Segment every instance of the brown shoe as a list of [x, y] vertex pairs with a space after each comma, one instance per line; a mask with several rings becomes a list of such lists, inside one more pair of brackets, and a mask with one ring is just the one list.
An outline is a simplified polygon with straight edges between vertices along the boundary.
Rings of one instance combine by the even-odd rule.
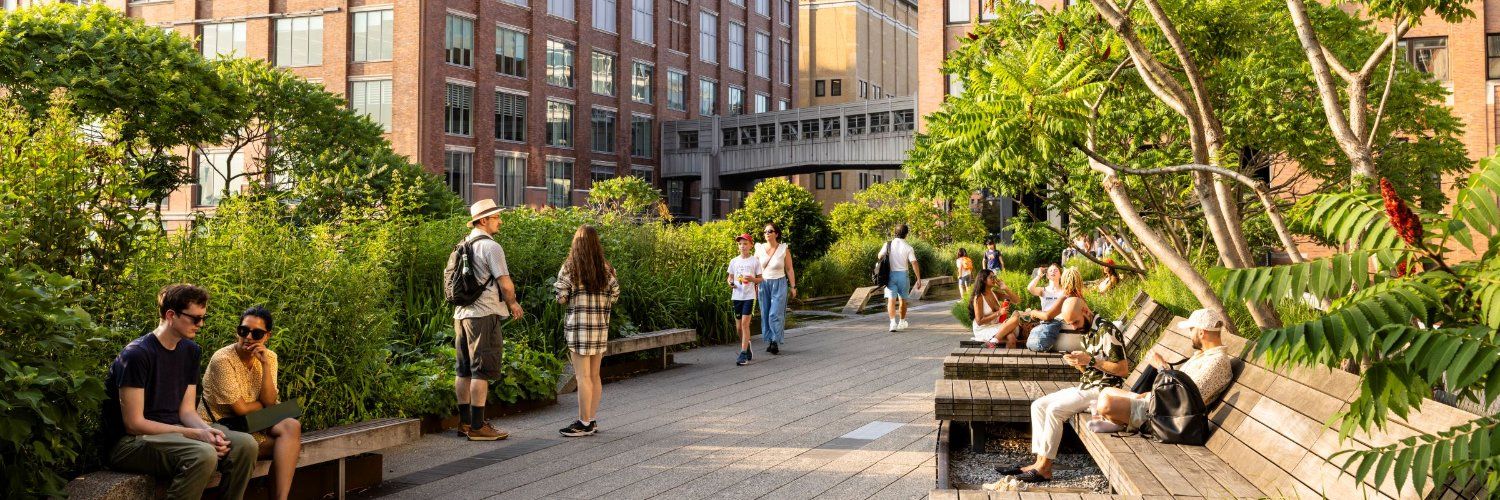
[[470, 424], [460, 424], [457, 430], [457, 434], [461, 437], [467, 437], [471, 430]]
[[469, 441], [492, 441], [504, 439], [508, 437], [508, 433], [497, 429], [487, 423], [483, 427], [476, 429], [472, 429], [466, 434]]

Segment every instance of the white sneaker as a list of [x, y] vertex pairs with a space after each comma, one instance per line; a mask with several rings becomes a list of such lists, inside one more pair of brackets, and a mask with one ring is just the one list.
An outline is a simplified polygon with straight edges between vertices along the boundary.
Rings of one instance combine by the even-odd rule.
[[890, 325], [889, 330], [891, 332], [896, 332], [898, 329], [898, 323], [896, 319], [892, 318], [890, 321]]
[[897, 331], [902, 331], [906, 330], [909, 326], [908, 322], [904, 319], [900, 319], [897, 325]]

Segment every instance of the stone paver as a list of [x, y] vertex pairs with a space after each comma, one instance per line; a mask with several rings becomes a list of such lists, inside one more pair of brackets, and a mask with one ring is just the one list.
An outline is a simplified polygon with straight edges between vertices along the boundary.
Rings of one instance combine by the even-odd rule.
[[[576, 394], [561, 396], [556, 406], [492, 422], [512, 434], [509, 440], [493, 443], [469, 443], [448, 432], [384, 452], [387, 484], [371, 493], [389, 498], [609, 498], [613, 499], [658, 498], [922, 498], [932, 489], [935, 478], [934, 444], [937, 427], [932, 414], [933, 382], [941, 377], [942, 360], [967, 333], [950, 316], [947, 302], [913, 307], [907, 332], [887, 333], [884, 314], [820, 323], [789, 331], [780, 357], [758, 351], [751, 366], [734, 367], [736, 346], [705, 347], [677, 354], [678, 368], [605, 385], [599, 418], [600, 434], [584, 438], [562, 438], [555, 432], [576, 417]], [[903, 424], [873, 440], [839, 439], [842, 435], [875, 421]]]

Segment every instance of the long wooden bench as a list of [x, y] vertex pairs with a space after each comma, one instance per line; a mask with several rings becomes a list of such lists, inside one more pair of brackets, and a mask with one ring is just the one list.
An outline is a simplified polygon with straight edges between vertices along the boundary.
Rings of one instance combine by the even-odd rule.
[[[654, 349], [660, 349], [661, 369], [667, 369], [670, 364], [670, 359], [667, 354], [668, 350], [674, 346], [696, 342], [699, 339], [695, 328], [676, 328], [645, 333], [639, 335], [609, 340], [606, 352], [606, 356], [638, 352]], [[556, 388], [558, 394], [568, 394], [577, 390], [576, 377], [570, 362], [560, 375]]]
[[[347, 458], [415, 441], [420, 438], [420, 421], [415, 419], [387, 418], [379, 419], [305, 433], [301, 439], [302, 447], [297, 466], [302, 467], [333, 461], [338, 461], [338, 498], [344, 498], [345, 474], [344, 463]], [[70, 499], [128, 499], [157, 498], [163, 496], [166, 484], [146, 475], [103, 470], [86, 474], [70, 481], [65, 489]], [[259, 460], [255, 467], [253, 477], [260, 477], [269, 474], [270, 460]], [[217, 480], [211, 486], [217, 485]]]
[[[1341, 471], [1342, 458], [1330, 463], [1330, 456], [1342, 449], [1364, 449], [1391, 444], [1405, 437], [1441, 431], [1476, 418], [1472, 414], [1429, 400], [1409, 419], [1392, 419], [1383, 431], [1355, 434], [1350, 442], [1338, 442], [1338, 430], [1325, 425], [1336, 413], [1346, 410], [1359, 393], [1359, 377], [1342, 371], [1304, 367], [1273, 371], [1257, 361], [1236, 361], [1236, 378], [1219, 402], [1210, 407], [1212, 434], [1206, 446], [1163, 445], [1138, 436], [1104, 435], [1084, 431], [1078, 433], [1116, 492], [1128, 495], [1159, 495], [1207, 497], [1440, 498], [1474, 498], [1479, 484], [1428, 486], [1419, 493], [1409, 483], [1398, 492], [1390, 478], [1378, 486], [1369, 478], [1357, 484], [1351, 474]], [[1190, 337], [1175, 327], [1175, 320], [1151, 350], [1172, 362], [1192, 354]], [[1225, 335], [1225, 343], [1231, 351], [1243, 355], [1251, 347], [1244, 338]], [[1139, 376], [1145, 365], [1137, 366], [1125, 385], [1130, 386]], [[1074, 429], [1081, 429], [1087, 414], [1072, 419]]]

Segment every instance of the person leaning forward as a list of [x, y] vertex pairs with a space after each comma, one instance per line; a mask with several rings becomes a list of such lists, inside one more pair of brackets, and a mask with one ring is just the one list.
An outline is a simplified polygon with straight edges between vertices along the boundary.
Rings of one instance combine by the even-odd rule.
[[503, 247], [492, 238], [501, 226], [500, 210], [492, 199], [482, 199], [470, 207], [472, 229], [465, 241], [473, 248], [475, 273], [490, 282], [477, 300], [469, 305], [456, 307], [454, 312], [456, 365], [455, 389], [460, 419], [459, 433], [472, 441], [492, 441], [506, 438], [509, 434], [490, 425], [483, 416], [491, 381], [500, 378], [503, 354], [502, 320], [509, 318], [520, 318], [524, 313], [517, 300], [515, 286], [510, 277]]
[[165, 495], [172, 499], [196, 499], [201, 497], [216, 470], [223, 472], [222, 498], [237, 500], [242, 498], [255, 464], [259, 445], [251, 435], [230, 430], [217, 424], [210, 426], [199, 416], [195, 406], [202, 349], [193, 341], [204, 322], [209, 296], [203, 288], [188, 284], [176, 284], [164, 287], [158, 295], [159, 323], [153, 331], [130, 342], [112, 362], [106, 382], [106, 400], [103, 405], [102, 428], [107, 465], [113, 470], [146, 474], [171, 480]]

